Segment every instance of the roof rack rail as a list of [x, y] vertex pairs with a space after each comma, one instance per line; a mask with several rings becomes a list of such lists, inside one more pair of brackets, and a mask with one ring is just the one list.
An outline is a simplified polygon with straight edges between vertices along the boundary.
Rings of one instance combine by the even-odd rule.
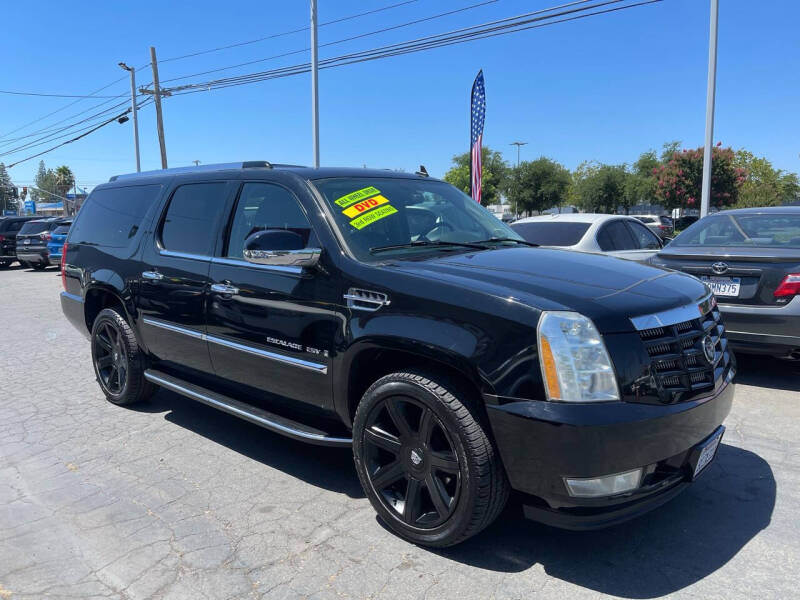
[[211, 171], [232, 170], [250, 168], [273, 168], [273, 165], [267, 161], [246, 161], [230, 163], [222, 163], [180, 167], [117, 175], [110, 177], [109, 182], [161, 175], [165, 175]]

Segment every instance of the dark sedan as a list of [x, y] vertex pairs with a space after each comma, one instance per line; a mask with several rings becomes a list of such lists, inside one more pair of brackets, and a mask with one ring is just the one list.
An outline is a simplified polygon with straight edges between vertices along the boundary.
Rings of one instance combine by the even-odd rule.
[[731, 210], [707, 216], [689, 227], [650, 261], [654, 264], [683, 271], [696, 276], [708, 283], [717, 297], [732, 346], [738, 351], [772, 355], [800, 360], [800, 207], [789, 206]]

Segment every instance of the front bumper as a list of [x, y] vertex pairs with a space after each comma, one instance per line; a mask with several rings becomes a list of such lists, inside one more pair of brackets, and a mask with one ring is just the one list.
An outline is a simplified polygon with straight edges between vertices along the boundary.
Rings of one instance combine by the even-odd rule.
[[780, 355], [788, 354], [794, 351], [800, 351], [800, 296], [796, 296], [788, 303], [782, 306], [748, 306], [718, 303], [718, 307], [724, 318], [728, 340], [734, 350], [746, 352]]
[[[731, 371], [727, 378], [719, 383], [714, 395], [699, 400], [667, 405], [638, 404], [621, 402], [587, 405], [534, 401], [487, 405], [490, 423], [512, 488], [525, 495], [525, 516], [559, 527], [573, 529], [588, 529], [608, 526], [638, 516], [666, 502], [686, 487], [692, 479], [696, 448], [717, 430], [730, 411], [734, 390]], [[635, 491], [608, 497], [594, 498], [577, 498], [569, 495], [563, 479], [598, 477], [637, 469], [644, 468], [642, 483]]]

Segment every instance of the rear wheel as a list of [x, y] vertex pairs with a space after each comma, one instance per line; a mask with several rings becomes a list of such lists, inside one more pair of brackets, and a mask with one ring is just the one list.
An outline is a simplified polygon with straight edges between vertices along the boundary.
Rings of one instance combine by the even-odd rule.
[[7, 268], [12, 263], [9, 261], [1, 261], [0, 264], [0, 268]]
[[91, 347], [93, 364], [98, 383], [109, 401], [118, 405], [129, 405], [149, 399], [154, 390], [154, 386], [144, 378], [145, 364], [144, 355], [139, 347], [134, 333], [126, 321], [116, 310], [107, 308], [99, 313], [94, 322], [91, 337]]
[[443, 547], [459, 543], [488, 526], [502, 511], [509, 493], [509, 486], [498, 454], [487, 433], [485, 425], [466, 395], [456, 383], [444, 378], [412, 371], [386, 375], [367, 390], [356, 412], [353, 445], [356, 468], [363, 487], [373, 506], [386, 524], [399, 535], [421, 545]]
[[38, 271], [44, 270], [46, 268], [46, 264], [42, 263], [33, 263], [32, 265], [33, 269], [37, 270]]

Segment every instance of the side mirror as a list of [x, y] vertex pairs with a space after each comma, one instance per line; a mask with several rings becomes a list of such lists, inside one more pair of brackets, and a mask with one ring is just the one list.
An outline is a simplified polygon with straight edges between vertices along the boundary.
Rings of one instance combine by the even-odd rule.
[[304, 247], [304, 242], [302, 236], [292, 231], [286, 230], [267, 230], [254, 233], [245, 240], [243, 254], [244, 259], [248, 262], [255, 264], [274, 266], [314, 267], [320, 259], [321, 249]]

